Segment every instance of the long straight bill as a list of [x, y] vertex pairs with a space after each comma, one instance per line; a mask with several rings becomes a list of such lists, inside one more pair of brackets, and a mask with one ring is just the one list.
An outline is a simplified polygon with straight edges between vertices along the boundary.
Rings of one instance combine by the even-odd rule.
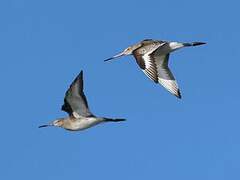
[[42, 125], [37, 128], [42, 128], [52, 126], [54, 125], [51, 123], [43, 125]]
[[110, 58], [104, 60], [104, 61], [108, 61], [114, 59], [125, 55], [124, 52], [122, 52]]

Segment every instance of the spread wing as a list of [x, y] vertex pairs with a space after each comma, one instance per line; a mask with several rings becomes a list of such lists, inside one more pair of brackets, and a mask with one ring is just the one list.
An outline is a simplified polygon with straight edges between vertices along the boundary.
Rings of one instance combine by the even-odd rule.
[[142, 70], [147, 76], [148, 77], [153, 81], [156, 83], [158, 83], [158, 76], [157, 69], [156, 65], [154, 61], [151, 57], [146, 55], [142, 55], [134, 54], [134, 56], [138, 65], [139, 65]]
[[[150, 79], [156, 83], [159, 83], [164, 87], [170, 92], [179, 98], [181, 98], [181, 95], [176, 81], [173, 75], [168, 66], [169, 54], [160, 55], [162, 53], [158, 53], [158, 49], [160, 49], [167, 43], [163, 42], [159, 44], [154, 44], [156, 45], [149, 48], [150, 47], [143, 47], [133, 52], [133, 54], [135, 58], [137, 63], [143, 71]], [[141, 49], [145, 48], [145, 52]]]
[[83, 91], [83, 71], [81, 71], [79, 75], [74, 80], [65, 94], [64, 103], [62, 106], [62, 110], [66, 112], [70, 115], [73, 115], [73, 112], [77, 113], [78, 115], [86, 117], [91, 116], [93, 116], [88, 107], [88, 105], [86, 97]]
[[169, 56], [169, 54], [165, 55], [161, 55], [155, 56], [157, 69], [158, 73], [158, 82], [164, 87], [171, 93], [176, 96], [176, 97], [181, 98], [180, 89], [179, 91], [178, 85], [173, 75], [168, 66]]
[[[157, 69], [155, 61], [151, 55], [151, 53], [155, 51], [158, 47], [162, 46], [165, 43], [157, 43], [159, 42], [154, 43], [153, 41], [149, 40], [143, 40], [142, 43], [142, 47], [141, 47], [133, 52], [133, 56], [135, 57], [137, 63], [142, 70], [150, 79], [156, 83], [158, 83], [158, 76]], [[148, 42], [149, 41], [151, 42]]]

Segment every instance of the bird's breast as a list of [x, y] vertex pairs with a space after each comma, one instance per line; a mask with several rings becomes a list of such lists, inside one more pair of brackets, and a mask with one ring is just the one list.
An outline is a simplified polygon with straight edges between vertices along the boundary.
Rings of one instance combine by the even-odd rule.
[[70, 122], [68, 123], [70, 124], [66, 125], [65, 129], [73, 131], [83, 130], [91, 127], [100, 123], [101, 121], [98, 119], [94, 117], [88, 117], [84, 118], [80, 118]]

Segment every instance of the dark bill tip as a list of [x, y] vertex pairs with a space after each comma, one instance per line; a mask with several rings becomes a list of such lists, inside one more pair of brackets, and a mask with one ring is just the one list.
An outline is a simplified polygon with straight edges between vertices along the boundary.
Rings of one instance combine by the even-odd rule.
[[51, 126], [49, 125], [42, 125], [37, 128], [41, 128]]
[[112, 56], [111, 58], [105, 59], [104, 62], [114, 59]]

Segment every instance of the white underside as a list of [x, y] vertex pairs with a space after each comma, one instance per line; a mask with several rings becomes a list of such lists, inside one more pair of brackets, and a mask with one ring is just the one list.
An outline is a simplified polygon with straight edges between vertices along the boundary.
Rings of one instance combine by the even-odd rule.
[[85, 118], [80, 118], [73, 121], [67, 126], [69, 127], [65, 127], [65, 129], [73, 131], [77, 131], [86, 129], [96, 125], [102, 122], [103, 122], [101, 118], [89, 117]]
[[176, 80], [168, 80], [160, 78], [158, 78], [159, 83], [168, 90], [168, 91], [177, 96], [178, 94], [178, 86]]

